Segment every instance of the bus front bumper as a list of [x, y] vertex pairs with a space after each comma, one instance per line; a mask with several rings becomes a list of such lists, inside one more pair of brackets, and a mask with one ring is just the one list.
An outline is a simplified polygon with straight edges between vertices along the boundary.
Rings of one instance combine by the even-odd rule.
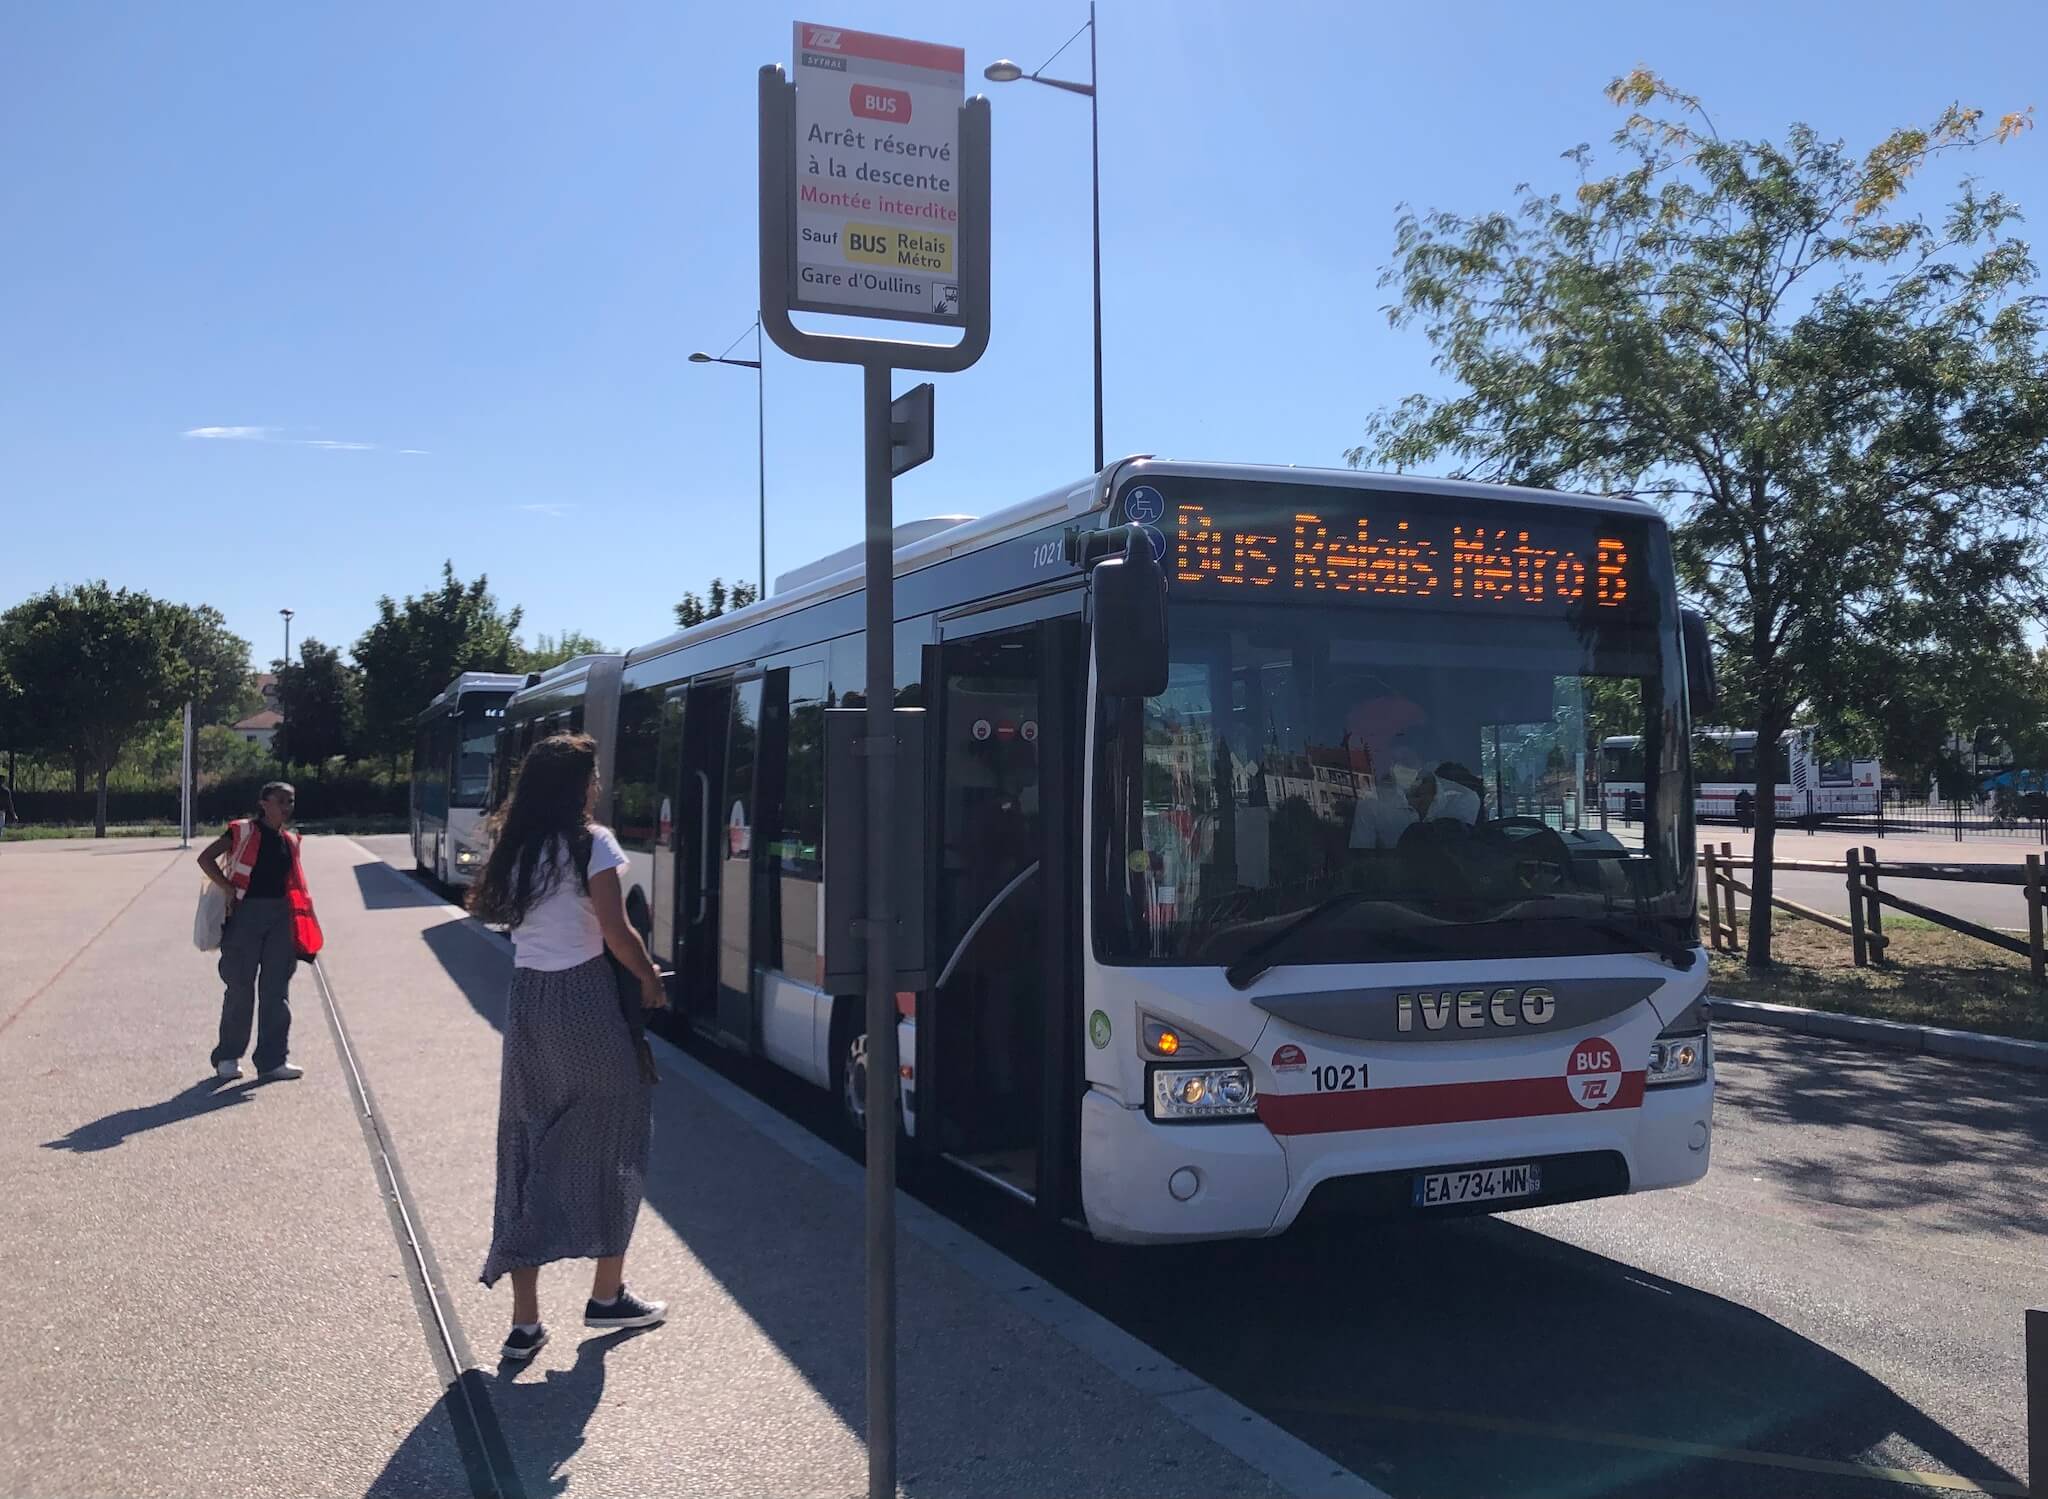
[[1259, 1120], [1161, 1125], [1096, 1088], [1082, 1100], [1082, 1197], [1089, 1231], [1113, 1242], [1153, 1243], [1270, 1235], [1283, 1232], [1307, 1211], [1367, 1217], [1453, 1216], [1457, 1210], [1411, 1208], [1409, 1190], [1417, 1174], [1532, 1161], [1544, 1166], [1544, 1190], [1537, 1197], [1486, 1204], [1481, 1210], [1494, 1211], [1686, 1185], [1703, 1177], [1711, 1160], [1712, 1076], [1701, 1082], [1647, 1090], [1638, 1106], [1591, 1114], [1280, 1137]]

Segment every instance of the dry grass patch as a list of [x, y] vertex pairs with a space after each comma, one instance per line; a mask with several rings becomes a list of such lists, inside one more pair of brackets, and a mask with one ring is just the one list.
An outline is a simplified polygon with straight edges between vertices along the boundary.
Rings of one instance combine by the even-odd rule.
[[1765, 1001], [1916, 1024], [1924, 1024], [2048, 1041], [2048, 991], [2032, 986], [2027, 960], [1928, 922], [1887, 913], [1883, 927], [1889, 940], [1886, 967], [1855, 968], [1850, 938], [1783, 912], [1773, 914], [1773, 969], [1760, 975], [1747, 967], [1747, 912], [1743, 913], [1745, 952], [1711, 954], [1710, 992], [1720, 997]]

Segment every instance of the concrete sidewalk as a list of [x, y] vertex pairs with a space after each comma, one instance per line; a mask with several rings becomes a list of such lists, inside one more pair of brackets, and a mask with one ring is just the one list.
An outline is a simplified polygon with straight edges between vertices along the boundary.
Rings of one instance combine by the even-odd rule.
[[[0, 1493], [13, 1496], [365, 1494], [467, 1493], [451, 1430], [437, 1411], [442, 1394], [311, 982], [296, 982], [293, 1051], [311, 1070], [302, 1083], [215, 1085], [208, 1060], [220, 1009], [212, 956], [193, 951], [189, 931], [200, 876], [172, 841], [10, 845], [0, 859], [0, 912], [5, 912], [6, 956], [0, 979], [0, 1177], [8, 1186], [0, 1249], [10, 1356], [0, 1362]], [[424, 1421], [438, 1440], [407, 1440]]]
[[[510, 1293], [476, 1283], [490, 1228], [500, 1021], [510, 962], [505, 944], [348, 839], [308, 840], [307, 866], [329, 940], [320, 978], [304, 969], [294, 988], [296, 1084], [198, 1090], [218, 998], [210, 961], [188, 946], [196, 874], [162, 844], [120, 860], [66, 847], [0, 860], [0, 908], [38, 901], [0, 990], [0, 1075], [28, 1080], [0, 1101], [0, 1161], [20, 1188], [0, 1242], [22, 1344], [0, 1374], [0, 1493], [427, 1494], [499, 1493], [792, 1495], [864, 1492], [861, 1204], [852, 1164], [679, 1052], [663, 1046], [648, 1197], [627, 1269], [631, 1285], [672, 1305], [669, 1325], [641, 1335], [586, 1336], [579, 1319], [588, 1266], [566, 1263], [542, 1275], [543, 1307], [555, 1339], [529, 1368], [497, 1370]], [[903, 1493], [1001, 1495], [1372, 1493], [1371, 1489], [918, 1205], [902, 1198], [900, 1472]], [[389, 1210], [378, 1176], [380, 1148], [397, 1158], [404, 1211]], [[382, 1128], [366, 1132], [358, 1116], [358, 1071]], [[437, 1362], [435, 1329], [446, 1322], [458, 1358]], [[416, 1277], [405, 1226], [421, 1239], [428, 1274]], [[325, 1012], [330, 998], [348, 1040], [343, 1050]]]

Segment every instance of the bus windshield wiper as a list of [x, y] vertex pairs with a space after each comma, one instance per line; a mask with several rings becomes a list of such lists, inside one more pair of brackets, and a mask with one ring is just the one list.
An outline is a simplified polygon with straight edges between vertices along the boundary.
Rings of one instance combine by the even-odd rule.
[[1298, 933], [1325, 917], [1364, 898], [1364, 891], [1346, 889], [1300, 911], [1278, 928], [1255, 943], [1225, 969], [1225, 977], [1234, 989], [1243, 990], [1274, 965], [1271, 956]]

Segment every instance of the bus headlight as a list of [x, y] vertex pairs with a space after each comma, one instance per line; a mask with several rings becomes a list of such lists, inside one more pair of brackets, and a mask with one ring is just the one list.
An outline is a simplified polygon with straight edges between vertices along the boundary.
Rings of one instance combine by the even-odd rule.
[[1661, 1036], [1651, 1045], [1646, 1076], [1646, 1086], [1670, 1085], [1700, 1081], [1705, 1077], [1710, 1057], [1710, 1045], [1707, 1033], [1685, 1035]]
[[1256, 1111], [1256, 1092], [1250, 1068], [1242, 1065], [1193, 1067], [1156, 1067], [1151, 1072], [1151, 1117], [1158, 1122], [1167, 1122], [1252, 1116]]
[[455, 848], [455, 862], [458, 867], [468, 868], [476, 865], [483, 861], [483, 855], [481, 851], [458, 842]]

